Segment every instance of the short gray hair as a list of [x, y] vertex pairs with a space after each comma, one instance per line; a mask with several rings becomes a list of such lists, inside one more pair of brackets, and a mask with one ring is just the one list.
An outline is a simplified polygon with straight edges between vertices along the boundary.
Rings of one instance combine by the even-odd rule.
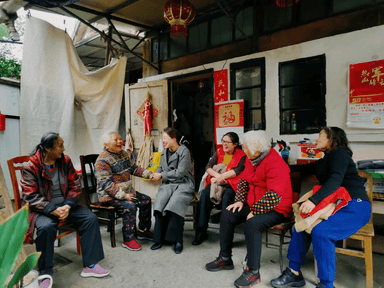
[[103, 147], [104, 149], [105, 147], [105, 146], [111, 139], [111, 135], [116, 133], [117, 134], [119, 135], [119, 133], [115, 131], [109, 131], [105, 133], [101, 136], [100, 143]]
[[270, 148], [270, 143], [267, 139], [265, 132], [266, 131], [260, 130], [256, 130], [258, 131], [250, 131], [245, 133], [244, 135], [243, 142], [245, 142], [249, 150], [252, 155], [256, 153], [258, 151], [262, 153]]

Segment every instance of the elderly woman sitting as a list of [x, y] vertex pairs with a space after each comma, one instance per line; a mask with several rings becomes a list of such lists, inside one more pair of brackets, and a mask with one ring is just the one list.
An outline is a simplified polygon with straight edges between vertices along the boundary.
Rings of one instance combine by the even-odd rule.
[[249, 131], [244, 136], [243, 150], [251, 161], [252, 165], [247, 165], [243, 173], [243, 179], [240, 180], [237, 189], [234, 204], [230, 205], [223, 212], [220, 222], [220, 254], [215, 260], [205, 265], [208, 271], [228, 270], [234, 268], [233, 262], [231, 258], [234, 232], [235, 226], [241, 223], [245, 222], [245, 234], [248, 257], [247, 266], [243, 273], [234, 283], [236, 287], [240, 287], [251, 286], [254, 282], [259, 283], [260, 279], [260, 273], [259, 275], [262, 238], [262, 232], [270, 227], [287, 220], [292, 217], [292, 191], [290, 179], [290, 170], [288, 166], [275, 150], [271, 149], [266, 137], [264, 131]]
[[102, 135], [102, 143], [104, 146], [104, 150], [97, 159], [95, 166], [98, 190], [99, 201], [111, 206], [118, 207], [123, 209], [123, 241], [122, 246], [132, 251], [136, 251], [141, 250], [141, 245], [135, 240], [136, 222], [136, 211], [139, 206], [139, 229], [137, 233], [137, 239], [143, 239], [152, 240], [153, 235], [149, 230], [151, 226], [151, 198], [144, 194], [135, 191], [132, 186], [131, 179], [131, 174], [148, 179], [152, 172], [144, 169], [136, 165], [131, 154], [123, 150], [123, 142], [120, 136], [117, 132], [111, 132]]

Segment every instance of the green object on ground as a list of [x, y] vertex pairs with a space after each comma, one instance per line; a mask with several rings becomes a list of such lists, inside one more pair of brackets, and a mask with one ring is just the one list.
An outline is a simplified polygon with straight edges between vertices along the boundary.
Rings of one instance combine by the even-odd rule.
[[[25, 236], [28, 226], [28, 205], [25, 205], [11, 217], [0, 223], [0, 287], [5, 287], [11, 273], [15, 266], [24, 241]], [[33, 253], [26, 258], [26, 259], [19, 267], [9, 284], [19, 282], [35, 265], [41, 253]]]

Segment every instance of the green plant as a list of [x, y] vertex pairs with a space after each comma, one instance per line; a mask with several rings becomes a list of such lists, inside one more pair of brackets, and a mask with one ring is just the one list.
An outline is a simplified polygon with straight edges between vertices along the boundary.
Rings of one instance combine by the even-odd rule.
[[[0, 224], [0, 287], [5, 287], [11, 273], [14, 268], [23, 244], [25, 235], [28, 227], [28, 204], [12, 216]], [[41, 253], [36, 252], [29, 255], [21, 265], [20, 265], [7, 286], [9, 288], [18, 283], [36, 264]]]
[[20, 79], [21, 67], [22, 66], [14, 61], [16, 60], [11, 59], [7, 60], [4, 58], [0, 58], [0, 77], [6, 77], [10, 78], [14, 77], [15, 78]]

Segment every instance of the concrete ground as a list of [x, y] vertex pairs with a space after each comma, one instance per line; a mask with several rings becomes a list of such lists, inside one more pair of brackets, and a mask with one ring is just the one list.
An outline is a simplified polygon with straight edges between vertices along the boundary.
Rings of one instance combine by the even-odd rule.
[[[144, 240], [139, 241], [142, 245], [142, 250], [136, 252], [130, 251], [121, 247], [122, 240], [121, 221], [120, 219], [116, 228], [117, 232], [116, 237], [117, 247], [111, 249], [109, 235], [106, 230], [106, 226], [101, 224], [102, 238], [106, 258], [99, 263], [104, 268], [110, 270], [110, 275], [104, 278], [82, 278], [80, 274], [82, 267], [82, 258], [76, 254], [75, 241], [75, 234], [63, 238], [64, 240], [60, 247], [55, 248], [56, 258], [53, 288], [68, 287], [88, 287], [97, 288], [112, 287], [116, 288], [123, 287], [190, 288], [202, 288], [209, 287], [216, 288], [235, 287], [233, 283], [242, 273], [244, 258], [246, 254], [245, 242], [242, 224], [237, 227], [234, 239], [233, 258], [235, 269], [215, 272], [210, 272], [205, 269], [205, 264], [215, 259], [219, 252], [219, 224], [210, 224], [209, 232], [209, 239], [199, 246], [191, 246], [194, 236], [193, 222], [185, 222], [184, 243], [184, 251], [179, 255], [175, 254], [171, 245], [165, 245], [160, 249], [153, 252], [150, 248], [153, 242]], [[364, 259], [337, 254], [336, 259], [337, 270], [335, 288], [365, 288], [365, 270]], [[261, 283], [252, 287], [272, 287], [269, 282], [280, 275], [277, 248], [267, 248], [263, 244], [261, 260]], [[373, 257], [374, 273], [374, 288], [384, 287], [384, 255], [374, 253]], [[315, 282], [313, 254], [310, 250], [307, 259], [307, 263], [301, 268], [307, 283], [305, 287], [315, 287]], [[272, 234], [271, 239], [277, 243], [278, 237]], [[286, 256], [288, 245], [285, 245], [283, 252]], [[284, 269], [288, 263], [284, 257]]]

